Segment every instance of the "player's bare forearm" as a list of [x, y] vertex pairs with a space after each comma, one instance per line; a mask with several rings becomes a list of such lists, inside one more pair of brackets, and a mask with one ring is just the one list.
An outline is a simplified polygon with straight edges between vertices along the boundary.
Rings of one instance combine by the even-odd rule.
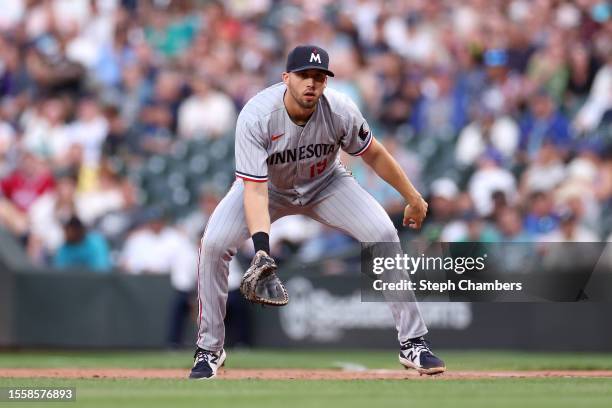
[[376, 174], [397, 190], [405, 199], [408, 204], [405, 209], [404, 214], [404, 226], [409, 226], [416, 229], [420, 227], [426, 215], [428, 206], [401, 167], [389, 152], [375, 138], [368, 149], [362, 156], [363, 160], [374, 170]]
[[421, 197], [420, 193], [415, 188], [403, 170], [397, 162], [385, 148], [384, 146], [374, 139], [371, 145], [361, 158], [376, 172], [376, 174], [392, 186], [409, 202]]
[[268, 205], [268, 187], [267, 182], [254, 182], [244, 180], [244, 207], [246, 220], [250, 236], [258, 232], [264, 232], [269, 234], [270, 228], [270, 219]]

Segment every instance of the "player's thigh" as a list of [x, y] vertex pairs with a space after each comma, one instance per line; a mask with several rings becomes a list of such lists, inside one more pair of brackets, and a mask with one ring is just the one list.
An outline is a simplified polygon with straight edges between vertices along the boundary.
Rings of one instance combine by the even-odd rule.
[[336, 178], [318, 195], [313, 204], [308, 210], [307, 215], [325, 224], [343, 231], [361, 242], [395, 242], [399, 241], [396, 229], [384, 208], [366, 191], [362, 188], [352, 176], [342, 176]]

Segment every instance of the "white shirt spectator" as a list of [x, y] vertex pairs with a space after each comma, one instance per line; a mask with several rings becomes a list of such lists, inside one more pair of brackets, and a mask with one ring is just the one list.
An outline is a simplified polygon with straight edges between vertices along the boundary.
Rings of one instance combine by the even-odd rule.
[[456, 220], [451, 222], [445, 226], [441, 232], [440, 237], [440, 242], [458, 242], [465, 237], [468, 233], [468, 228], [465, 222], [460, 220]]
[[79, 211], [80, 219], [86, 224], [92, 224], [100, 217], [108, 213], [122, 209], [125, 205], [125, 201], [123, 193], [120, 189], [111, 189], [107, 190], [93, 190], [76, 194], [76, 204]]
[[459, 190], [456, 184], [452, 179], [443, 177], [436, 180], [432, 182], [430, 190], [432, 196], [442, 197], [448, 200], [455, 200], [459, 194]]
[[181, 137], [188, 138], [193, 138], [203, 135], [206, 137], [217, 137], [223, 135], [231, 130], [235, 124], [236, 116], [236, 112], [235, 107], [231, 99], [225, 94], [211, 90], [204, 96], [196, 94], [188, 98], [181, 104], [178, 114], [178, 130]]
[[536, 163], [528, 167], [523, 177], [523, 186], [527, 193], [539, 191], [550, 191], [552, 190], [565, 180], [566, 174], [565, 167], [561, 161], [557, 161], [547, 164], [540, 164]]
[[97, 165], [100, 159], [103, 144], [108, 134], [108, 122], [103, 116], [99, 116], [90, 120], [86, 121], [79, 120], [69, 125], [68, 134], [69, 143], [78, 145], [83, 148], [83, 158], [85, 164], [94, 166]]
[[195, 246], [186, 235], [171, 227], [166, 227], [158, 234], [147, 228], [136, 231], [126, 239], [125, 245], [120, 256], [120, 263], [129, 274], [141, 274], [145, 273], [156, 274], [170, 274], [172, 284], [175, 289], [183, 291], [191, 291], [195, 287], [197, 271], [197, 251]]
[[[457, 143], [455, 156], [458, 163], [467, 166], [474, 164], [479, 157], [485, 152], [486, 148], [485, 138], [481, 126], [476, 122], [472, 122], [461, 131]], [[492, 146], [505, 158], [509, 158], [513, 156], [517, 148], [520, 134], [519, 128], [515, 121], [510, 117], [504, 116], [496, 119], [492, 125], [490, 131], [490, 137]]]
[[579, 112], [575, 120], [575, 126], [580, 131], [589, 131], [595, 129], [599, 124], [604, 114], [607, 110], [612, 109], [612, 63], [608, 63], [601, 68], [596, 75], [587, 100]]
[[86, 24], [80, 31], [79, 35], [75, 38], [70, 40], [66, 48], [66, 56], [71, 60], [77, 62], [90, 69], [98, 62], [101, 48], [112, 41], [115, 22], [115, 11], [118, 6], [118, 0], [97, 0], [98, 12], [94, 15], [92, 14]]
[[391, 48], [404, 57], [419, 62], [424, 63], [427, 61], [442, 61], [446, 55], [446, 50], [441, 46], [436, 27], [424, 22], [413, 28], [408, 26], [402, 17], [398, 16], [392, 16], [384, 24], [384, 37], [386, 42]]
[[70, 146], [68, 126], [62, 123], [52, 124], [46, 118], [33, 114], [25, 120], [24, 133], [22, 142], [25, 149], [35, 154], [51, 158], [54, 161], [58, 161], [66, 155]]
[[351, 19], [356, 30], [357, 30], [360, 42], [368, 45], [372, 45], [376, 38], [376, 23], [381, 13], [382, 5], [381, 3], [364, 1], [355, 3], [351, 1], [344, 1], [343, 7], [339, 9], [342, 12], [347, 14]]
[[507, 170], [497, 167], [487, 167], [476, 170], [469, 183], [469, 193], [474, 203], [476, 210], [480, 216], [489, 216], [493, 209], [493, 205], [492, 194], [497, 191], [503, 191], [509, 203], [513, 202], [516, 194], [516, 183], [513, 175]]
[[307, 217], [299, 215], [294, 215], [281, 218], [271, 225], [270, 232], [270, 245], [272, 249], [282, 241], [288, 241], [294, 243], [302, 243], [315, 237], [321, 230], [321, 224]]
[[55, 211], [56, 207], [57, 199], [55, 192], [51, 192], [43, 195], [36, 200], [30, 207], [28, 211], [28, 215], [30, 226], [30, 233], [40, 239], [44, 248], [50, 253], [54, 253], [64, 242], [64, 231]]

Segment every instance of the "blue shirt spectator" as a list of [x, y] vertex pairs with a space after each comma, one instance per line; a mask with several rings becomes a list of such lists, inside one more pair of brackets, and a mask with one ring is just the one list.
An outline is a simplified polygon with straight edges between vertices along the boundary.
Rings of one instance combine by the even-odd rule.
[[571, 139], [571, 133], [570, 124], [566, 116], [556, 109], [553, 100], [545, 91], [540, 91], [532, 100], [529, 113], [524, 117], [521, 123], [521, 133], [520, 148], [532, 160], [545, 142], [550, 142], [562, 150], [566, 150], [570, 147]]
[[423, 90], [422, 95], [416, 103], [411, 119], [411, 125], [417, 134], [428, 135], [439, 135], [443, 138], [451, 138], [459, 132], [467, 122], [467, 108], [469, 104], [467, 89], [463, 84], [457, 85], [451, 71], [447, 69], [440, 68], [433, 70], [431, 77], [425, 79], [422, 86]]
[[64, 230], [65, 230], [66, 242], [59, 248], [54, 257], [53, 264], [56, 268], [63, 268], [82, 267], [93, 270], [97, 272], [109, 272], [111, 268], [111, 264], [108, 244], [103, 236], [95, 232], [87, 232], [80, 220], [73, 216], [65, 225]]
[[532, 235], [540, 236], [554, 231], [559, 225], [559, 219], [558, 215], [554, 213], [553, 208], [554, 204], [551, 194], [547, 192], [534, 192], [529, 198], [529, 206], [524, 217], [523, 222], [524, 231], [529, 234]]

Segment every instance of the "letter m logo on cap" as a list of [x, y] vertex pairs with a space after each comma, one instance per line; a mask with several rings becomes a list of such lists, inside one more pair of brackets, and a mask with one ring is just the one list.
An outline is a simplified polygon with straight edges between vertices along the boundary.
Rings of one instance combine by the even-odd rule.
[[320, 55], [316, 49], [314, 49], [311, 54], [310, 61], [308, 62], [312, 62], [315, 61], [320, 64], [322, 63]]

